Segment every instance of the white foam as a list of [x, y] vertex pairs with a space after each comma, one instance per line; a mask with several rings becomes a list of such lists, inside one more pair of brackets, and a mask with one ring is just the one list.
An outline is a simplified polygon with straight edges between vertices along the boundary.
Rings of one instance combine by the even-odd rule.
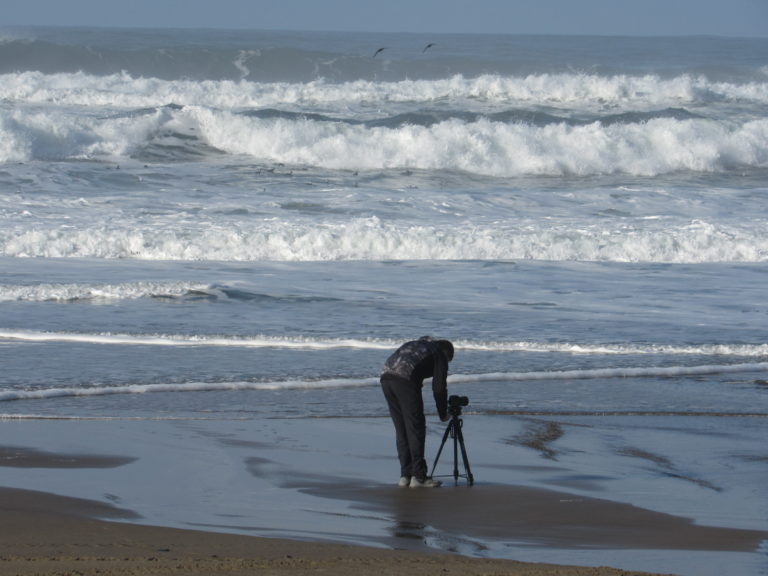
[[455, 341], [455, 345], [458, 349], [473, 351], [504, 352], [519, 352], [564, 353], [579, 355], [659, 355], [724, 356], [763, 357], [768, 356], [768, 344], [749, 345], [743, 344], [713, 344], [684, 346], [676, 345], [652, 344], [643, 345], [639, 344], [601, 344], [561, 343], [526, 341], [514, 342], [475, 342]]
[[[222, 391], [311, 389], [372, 387], [379, 384], [379, 378], [337, 378], [320, 380], [285, 380], [258, 382], [189, 382], [181, 384], [160, 384], [103, 386], [40, 389], [36, 390], [9, 390], [0, 392], [0, 402], [28, 400], [42, 400], [65, 397], [84, 397], [157, 393], [180, 393]], [[518, 382], [552, 380], [559, 381], [579, 379], [618, 379], [681, 376], [765, 371], [768, 367], [766, 362], [753, 363], [705, 365], [695, 366], [633, 367], [578, 370], [528, 372], [499, 372], [479, 374], [455, 374], [450, 377], [451, 384], [462, 384], [486, 382]]]
[[623, 173], [648, 176], [680, 171], [714, 172], [745, 166], [759, 167], [768, 166], [768, 120], [757, 120], [733, 127], [706, 120], [656, 119], [641, 123], [604, 125], [599, 122], [575, 127], [564, 123], [540, 126], [518, 123], [509, 124], [482, 120], [469, 123], [456, 119], [429, 126], [406, 125], [397, 128], [369, 127], [325, 122], [248, 118], [208, 109], [194, 109], [201, 132], [209, 144], [228, 153], [249, 155], [262, 160], [335, 169], [376, 170], [401, 167], [428, 170], [460, 170], [468, 173], [500, 177], [531, 175], [585, 175]]
[[301, 336], [291, 337], [276, 337], [260, 335], [247, 337], [194, 335], [190, 336], [157, 334], [153, 335], [142, 335], [99, 333], [62, 333], [0, 329], [0, 339], [6, 339], [37, 342], [50, 341], [126, 345], [183, 346], [197, 346], [263, 348], [305, 349], [324, 350], [344, 348], [387, 350], [397, 347], [398, 343], [392, 340], [336, 338], [321, 339]]
[[346, 170], [381, 170], [401, 168], [432, 170], [458, 170], [473, 174], [500, 177], [535, 175], [585, 175], [621, 173], [649, 176], [680, 171], [715, 172], [741, 167], [768, 167], [768, 120], [762, 119], [737, 123], [698, 119], [657, 118], [642, 122], [574, 125], [563, 122], [541, 126], [517, 122], [507, 123], [482, 119], [470, 122], [452, 118], [429, 126], [370, 127], [363, 124], [299, 119], [246, 117], [234, 111], [189, 105], [181, 110], [164, 108], [133, 117], [84, 116], [60, 109], [0, 111], [0, 162], [125, 157], [175, 134], [191, 136], [210, 146], [230, 154], [250, 156], [261, 161]]
[[0, 163], [19, 162], [27, 160], [33, 156], [29, 140], [24, 137], [23, 128], [18, 125], [16, 121], [0, 112]]
[[526, 218], [495, 221], [436, 224], [413, 224], [384, 221], [375, 216], [367, 218], [348, 218], [345, 222], [268, 219], [224, 226], [216, 222], [197, 224], [190, 230], [183, 221], [171, 229], [161, 221], [156, 227], [143, 221], [98, 223], [84, 222], [77, 228], [40, 221], [0, 229], [0, 255], [12, 257], [89, 258], [192, 261], [205, 260], [234, 261], [449, 260], [512, 260], [700, 263], [707, 262], [763, 262], [768, 260], [768, 223], [762, 219], [712, 223], [704, 221], [658, 222], [652, 220], [619, 222], [603, 219], [588, 221]]
[[634, 367], [532, 372], [514, 373], [503, 372], [472, 375], [452, 375], [452, 382], [462, 383], [508, 381], [530, 381], [553, 380], [596, 379], [609, 378], [614, 379], [682, 376], [714, 374], [723, 374], [745, 372], [760, 372], [768, 368], [768, 362], [758, 362], [754, 363], [719, 364], [692, 366]]
[[312, 381], [308, 380], [291, 380], [267, 382], [189, 382], [182, 384], [156, 384], [101, 387], [97, 386], [85, 388], [58, 388], [34, 390], [17, 390], [0, 392], [0, 402], [24, 400], [40, 400], [65, 397], [83, 397], [172, 392], [199, 392], [222, 391], [263, 390], [330, 388], [345, 388], [378, 385], [378, 379], [357, 379], [353, 380], [337, 379]]
[[77, 111], [57, 106], [17, 108], [5, 111], [0, 110], [0, 136], [5, 142], [0, 149], [0, 162], [10, 162], [34, 160], [101, 159], [126, 156], [137, 146], [148, 143], [160, 129], [184, 131], [185, 127], [178, 127], [177, 118], [168, 109], [160, 108], [153, 112], [129, 117], [93, 115], [89, 112]]
[[[221, 109], [242, 109], [297, 105], [326, 106], [343, 102], [375, 109], [376, 104], [397, 102], [426, 103], [448, 99], [461, 103], [476, 102], [484, 105], [557, 104], [593, 109], [623, 107], [638, 109], [684, 105], [694, 102], [718, 100], [739, 100], [768, 104], [768, 82], [731, 83], [710, 81], [704, 76], [683, 75], [668, 79], [653, 75], [632, 76], [628, 75], [603, 76], [594, 74], [536, 74], [523, 77], [487, 75], [469, 78], [459, 75], [437, 80], [405, 80], [396, 82], [358, 81], [334, 83], [320, 79], [304, 83], [164, 80], [152, 78], [135, 78], [125, 73], [102, 76], [74, 73], [43, 74], [38, 71], [0, 75], [0, 100], [30, 103], [56, 103], [60, 105], [136, 108], [169, 104], [198, 105]], [[246, 54], [238, 60], [240, 72], [245, 73]]]
[[[272, 336], [264, 335], [242, 336], [230, 336], [147, 334], [82, 333], [0, 329], [0, 339], [36, 342], [70, 342], [119, 345], [188, 346], [326, 350], [339, 349], [378, 350], [393, 350], [403, 342], [394, 339], [322, 338], [303, 336]], [[743, 357], [768, 357], [768, 344], [748, 344], [728, 343], [693, 345], [637, 344], [590, 344], [567, 342], [560, 343], [529, 341], [484, 341], [454, 340], [455, 349], [477, 352], [510, 353], [517, 352], [544, 353], [558, 353], [578, 355], [659, 355]]]
[[[0, 110], [0, 162], [41, 159], [126, 157], [166, 133], [190, 134], [227, 153], [248, 155], [261, 160], [336, 169], [377, 170], [402, 167], [435, 170], [457, 169], [471, 173], [496, 176], [628, 173], [635, 175], [653, 175], [685, 170], [710, 172], [740, 167], [768, 166], [768, 121], [751, 115], [740, 121], [728, 115], [727, 122], [704, 118], [657, 118], [646, 121], [581, 124], [555, 123], [542, 126], [521, 122], [447, 120], [428, 126], [371, 127], [360, 123], [378, 109], [397, 116], [399, 104], [430, 107], [436, 101], [463, 111], [495, 112], [513, 109], [536, 109], [545, 104], [568, 107], [567, 115], [650, 111], [722, 100], [761, 106], [768, 104], [768, 83], [727, 84], [686, 76], [670, 79], [647, 76], [542, 75], [517, 78], [494, 76], [394, 82], [361, 81], [337, 84], [318, 81], [299, 84], [274, 83], [165, 81], [118, 75], [98, 77], [78, 73], [46, 75], [30, 72], [0, 76], [0, 101], [23, 104]], [[304, 112], [320, 111], [341, 121], [279, 118], [267, 119], [242, 115], [240, 111], [273, 107]]]
[[0, 285], [0, 302], [7, 301], [33, 302], [54, 301], [97, 300], [126, 300], [150, 297], [179, 297], [192, 291], [205, 290], [207, 286], [192, 283], [180, 282], [161, 283], [145, 282], [118, 284], [55, 284], [45, 283], [26, 286], [22, 285]]

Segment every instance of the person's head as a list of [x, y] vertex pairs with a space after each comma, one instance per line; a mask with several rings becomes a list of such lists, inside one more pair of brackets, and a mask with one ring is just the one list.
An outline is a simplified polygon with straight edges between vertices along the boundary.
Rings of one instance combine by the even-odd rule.
[[424, 341], [431, 342], [437, 345], [439, 349], [443, 352], [449, 362], [452, 361], [454, 354], [454, 348], [451, 342], [447, 340], [439, 340], [427, 335], [419, 338], [420, 341]]
[[447, 340], [438, 340], [437, 343], [449, 362], [453, 360], [454, 354], [454, 348], [451, 342]]

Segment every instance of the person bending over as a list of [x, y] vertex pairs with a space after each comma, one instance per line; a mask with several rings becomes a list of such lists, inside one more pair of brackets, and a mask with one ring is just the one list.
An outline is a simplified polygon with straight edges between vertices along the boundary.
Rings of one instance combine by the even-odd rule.
[[397, 448], [401, 468], [400, 487], [439, 487], [441, 482], [427, 477], [427, 467], [425, 459], [426, 422], [422, 394], [423, 380], [431, 376], [433, 393], [439, 417], [444, 422], [449, 419], [447, 411], [447, 385], [448, 363], [453, 359], [454, 347], [450, 341], [425, 336], [416, 340], [406, 342], [387, 358], [380, 375], [380, 381], [395, 428]]

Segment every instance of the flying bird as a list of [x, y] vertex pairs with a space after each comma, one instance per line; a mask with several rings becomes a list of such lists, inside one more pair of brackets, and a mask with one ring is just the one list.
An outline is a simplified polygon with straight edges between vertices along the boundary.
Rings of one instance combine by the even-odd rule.
[[380, 48], [374, 53], [373, 58], [377, 58], [376, 57], [378, 54], [388, 48], [384, 47], [381, 47], [383, 48]]
[[430, 48], [436, 45], [436, 43], [429, 43], [429, 44], [425, 46], [422, 52], [423, 53], [427, 51]]

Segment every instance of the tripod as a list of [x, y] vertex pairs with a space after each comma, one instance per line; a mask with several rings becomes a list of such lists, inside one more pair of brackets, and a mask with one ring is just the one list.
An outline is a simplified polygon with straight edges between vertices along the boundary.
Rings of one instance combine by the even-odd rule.
[[[466, 477], [468, 486], [472, 486], [474, 481], [469, 464], [462, 431], [463, 421], [461, 417], [461, 406], [449, 406], [449, 412], [451, 419], [443, 436], [441, 444], [436, 456], [430, 476], [433, 476], [436, 467], [444, 446], [449, 435], [453, 438], [453, 447], [454, 457], [453, 476], [456, 484], [458, 484], [458, 478], [461, 476]], [[458, 450], [460, 446], [465, 472], [466, 473], [460, 476], [458, 468]]]

